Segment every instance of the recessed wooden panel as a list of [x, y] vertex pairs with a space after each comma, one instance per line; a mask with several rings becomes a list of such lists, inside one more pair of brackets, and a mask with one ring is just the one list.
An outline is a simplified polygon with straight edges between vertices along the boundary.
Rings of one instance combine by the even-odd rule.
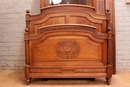
[[[33, 57], [33, 59], [31, 65], [33, 65], [37, 63], [37, 65], [48, 65], [52, 64], [53, 66], [58, 64], [61, 63], [61, 67], [63, 64], [63, 66], [67, 64], [75, 65], [76, 63], [82, 65], [82, 63], [85, 67], [84, 61], [85, 62], [89, 65], [93, 65], [94, 63], [99, 66], [99, 65], [101, 66], [106, 65], [106, 47], [103, 47], [106, 45], [106, 41], [105, 40], [101, 40], [96, 38], [92, 35], [88, 33], [89, 34], [82, 33], [80, 30], [80, 33], [75, 31], [71, 32], [72, 31], [64, 32], [60, 32], [58, 33], [54, 31], [51, 31], [54, 33], [46, 34], [46, 36], [42, 36], [39, 40], [33, 41], [31, 41], [30, 45], [31, 47], [29, 48], [34, 48], [29, 50], [32, 52], [29, 57]], [[66, 31], [71, 28], [68, 27], [68, 29]], [[41, 62], [45, 62], [46, 63], [41, 63]], [[54, 27], [53, 30], [55, 30]], [[87, 63], [88, 62], [90, 63]]]
[[102, 25], [99, 23], [93, 23], [89, 21], [86, 17], [80, 16], [71, 16], [70, 19], [70, 23], [77, 24], [85, 24], [97, 27], [97, 29], [95, 29], [99, 32], [102, 32], [102, 28], [101, 30]]
[[[36, 57], [36, 61], [55, 61], [59, 62], [57, 61], [71, 60], [75, 61], [80, 60], [97, 61], [101, 61], [102, 55], [102, 43], [98, 43], [90, 40], [90, 39], [86, 37], [86, 38], [84, 37], [80, 38], [80, 37], [76, 39], [76, 36], [75, 38], [73, 37], [68, 39], [67, 37], [63, 37], [64, 39], [53, 38], [49, 38], [45, 41], [40, 41], [43, 43], [35, 44], [35, 46], [36, 52], [34, 52]], [[59, 51], [61, 51], [61, 56], [58, 55], [57, 50], [58, 49], [57, 46], [58, 42], [60, 42], [61, 41], [68, 41], [68, 43], [64, 44], [60, 44], [64, 46], [59, 47]], [[73, 40], [79, 44], [78, 46], [73, 46], [73, 44], [75, 43], [71, 42], [71, 39], [73, 42]], [[85, 46], [83, 45], [86, 44]], [[73, 49], [75, 50], [72, 50]], [[76, 55], [78, 56], [75, 56]]]
[[64, 24], [65, 22], [65, 17], [53, 17], [49, 19], [45, 22], [45, 24], [43, 25], [48, 26], [46, 25], [59, 24]]
[[50, 15], [48, 16], [47, 17], [40, 20], [34, 21], [30, 24], [33, 25], [29, 28], [31, 28], [30, 33], [36, 33], [38, 29], [39, 28], [43, 26], [48, 26], [54, 24], [65, 24], [65, 16], [61, 15], [62, 16], [55, 16], [51, 17]]

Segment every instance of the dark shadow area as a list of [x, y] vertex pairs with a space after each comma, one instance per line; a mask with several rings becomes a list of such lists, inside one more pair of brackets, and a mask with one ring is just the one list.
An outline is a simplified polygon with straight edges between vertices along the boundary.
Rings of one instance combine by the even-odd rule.
[[77, 79], [73, 78], [63, 79], [59, 79], [55, 78], [57, 79], [49, 78], [51, 79], [32, 79], [30, 85], [36, 85], [34, 84], [43, 85], [54, 85], [52, 86], [56, 85], [54, 86], [59, 85], [57, 86], [63, 85], [67, 85], [65, 86], [70, 85], [98, 85], [96, 84], [101, 85], [107, 85], [106, 81], [104, 80], [106, 79], [101, 79], [95, 78], [97, 79], [93, 78], [85, 78], [87, 79], [83, 78], [77, 78], [79, 79], [75, 78]]

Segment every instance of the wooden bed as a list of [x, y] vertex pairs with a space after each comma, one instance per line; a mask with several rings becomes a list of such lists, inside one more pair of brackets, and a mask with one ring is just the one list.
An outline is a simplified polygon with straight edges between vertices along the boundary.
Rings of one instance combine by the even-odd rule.
[[112, 75], [112, 55], [111, 51], [112, 47], [112, 33], [110, 25], [110, 13], [107, 9], [106, 14], [100, 15], [95, 13], [95, 8], [91, 6], [80, 5], [70, 4], [62, 4], [60, 5], [50, 6], [44, 7], [39, 15], [30, 15], [28, 9], [26, 12], [26, 28], [24, 37], [25, 43], [25, 56], [26, 60], [25, 73], [27, 84], [29, 84], [32, 78], [105, 78], [108, 85], [110, 82]]

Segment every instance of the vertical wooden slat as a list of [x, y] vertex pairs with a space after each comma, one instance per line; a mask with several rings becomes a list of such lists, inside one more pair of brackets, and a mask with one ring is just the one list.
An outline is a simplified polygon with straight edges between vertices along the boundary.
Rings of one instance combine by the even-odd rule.
[[105, 0], [96, 0], [96, 10], [98, 14], [105, 14]]
[[40, 8], [43, 8], [44, 6], [44, 0], [40, 0]]
[[87, 5], [92, 6], [93, 6], [93, 0], [87, 0]]
[[44, 0], [45, 6], [49, 6], [49, 0]]
[[93, 0], [93, 7], [95, 7], [96, 9], [97, 1], [95, 0]]
[[50, 5], [49, 0], [40, 0], [40, 7], [41, 9], [45, 7]]

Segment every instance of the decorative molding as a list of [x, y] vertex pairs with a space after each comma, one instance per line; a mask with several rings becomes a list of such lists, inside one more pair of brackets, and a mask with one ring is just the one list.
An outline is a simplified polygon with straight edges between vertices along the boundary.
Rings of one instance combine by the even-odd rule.
[[36, 34], [31, 34], [30, 33], [29, 38], [37, 38], [41, 36], [42, 34], [52, 31], [74, 31], [72, 32], [76, 31], [80, 31], [90, 33], [95, 36], [95, 37], [100, 38], [106, 39], [107, 37], [107, 33], [100, 33], [95, 30], [95, 28], [86, 26], [72, 25], [60, 25], [56, 26], [52, 26], [39, 29], [38, 33]]
[[93, 68], [89, 69], [83, 68], [79, 69], [71, 68], [60, 68], [54, 69], [50, 68], [46, 69], [47, 68], [43, 69], [30, 69], [30, 72], [35, 73], [106, 73], [106, 69], [101, 69]]
[[30, 72], [37, 73], [60, 73], [61, 71], [61, 69], [30, 69]]
[[70, 40], [71, 39], [66, 40], [68, 39], [64, 40], [62, 40], [57, 43], [56, 48], [56, 52], [57, 56], [63, 59], [73, 59], [77, 57], [80, 53], [80, 46], [78, 42], [72, 39]]
[[75, 69], [69, 68], [63, 68], [62, 70], [61, 68], [61, 73], [75, 73]]
[[76, 69], [75, 72], [78, 73], [106, 73], [106, 69]]

